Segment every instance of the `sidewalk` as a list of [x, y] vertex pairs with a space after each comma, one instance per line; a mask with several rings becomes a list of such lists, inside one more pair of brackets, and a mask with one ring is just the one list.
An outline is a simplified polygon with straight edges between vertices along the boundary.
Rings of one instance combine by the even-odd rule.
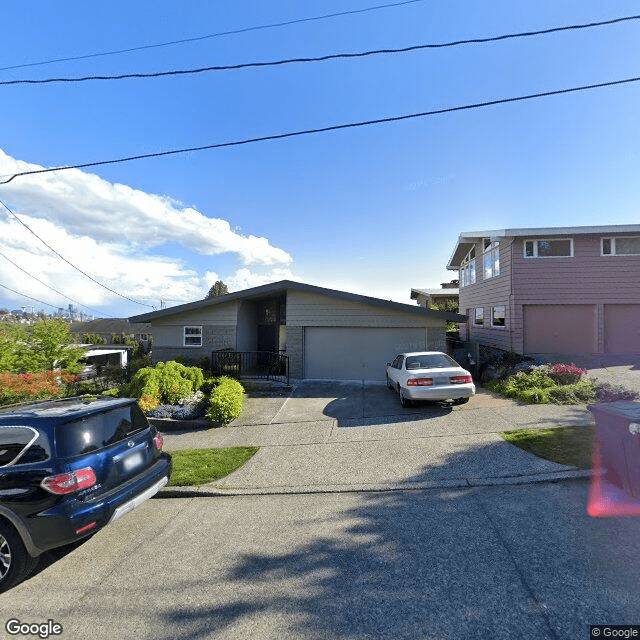
[[[486, 392], [477, 395], [474, 403], [451, 409], [424, 406], [404, 411], [397, 406], [395, 396], [386, 389], [366, 388], [360, 391], [354, 386], [334, 385], [330, 387], [297, 390], [287, 398], [249, 398], [243, 417], [232, 426], [185, 433], [165, 433], [165, 448], [168, 452], [189, 448], [259, 446], [260, 450], [242, 467], [223, 479], [197, 488], [169, 488], [165, 490], [176, 494], [193, 493], [251, 494], [368, 491], [526, 483], [589, 476], [589, 472], [538, 458], [503, 440], [498, 433], [508, 430], [565, 425], [593, 425], [592, 414], [583, 406], [521, 405]], [[375, 417], [366, 415], [372, 406], [380, 413], [391, 413]]]

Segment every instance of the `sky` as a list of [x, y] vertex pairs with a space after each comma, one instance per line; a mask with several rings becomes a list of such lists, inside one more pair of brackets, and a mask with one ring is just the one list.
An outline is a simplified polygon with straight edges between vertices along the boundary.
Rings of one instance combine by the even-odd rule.
[[[445, 269], [461, 232], [490, 229], [639, 223], [640, 199], [640, 81], [624, 85], [381, 124], [127, 162], [18, 177], [0, 187], [0, 307], [52, 311], [70, 304], [95, 317], [125, 317], [204, 298], [214, 281], [223, 280], [231, 291], [285, 279], [409, 303], [411, 288], [436, 288], [458, 275]], [[0, 181], [20, 172], [142, 155], [441, 109], [640, 76], [640, 20], [608, 26], [493, 42], [349, 59], [156, 78], [0, 86]], [[196, 2], [111, 0], [105, 3], [3, 0], [3, 36], [0, 46], [0, 81], [151, 72], [318, 56], [488, 37], [637, 15], [638, 2], [558, 0], [415, 0], [401, 5], [360, 11], [400, 0]], [[189, 42], [108, 55], [90, 55], [230, 32]], [[345, 11], [352, 13], [318, 20], [301, 20]], [[89, 55], [79, 60], [37, 63]]]

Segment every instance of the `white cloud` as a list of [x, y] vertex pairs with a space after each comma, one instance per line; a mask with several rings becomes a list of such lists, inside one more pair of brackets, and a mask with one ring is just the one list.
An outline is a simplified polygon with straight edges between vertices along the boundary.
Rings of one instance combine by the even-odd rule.
[[[246, 236], [233, 229], [226, 220], [208, 217], [167, 197], [145, 193], [122, 184], [112, 184], [94, 175], [75, 170], [22, 177], [4, 186], [0, 197], [23, 222], [74, 265], [111, 289], [135, 300], [159, 307], [161, 298], [171, 304], [202, 299], [215, 280], [225, 280], [231, 291], [284, 278], [294, 279], [291, 269], [272, 265], [289, 265], [293, 258], [284, 250], [273, 246], [266, 237]], [[24, 294], [55, 305], [66, 306], [72, 299], [88, 307], [107, 305], [128, 309], [126, 313], [143, 312], [143, 308], [132, 304], [95, 283], [53, 254], [0, 205], [0, 252], [21, 267], [22, 271], [0, 255], [0, 283]], [[241, 264], [258, 266], [258, 272], [243, 266], [227, 278], [209, 269], [202, 275], [185, 264], [197, 263], [198, 255], [203, 256], [230, 254]], [[0, 175], [8, 175], [40, 167], [13, 159], [0, 150]], [[162, 246], [166, 243], [183, 245], [182, 257], [162, 256]], [[28, 272], [63, 294], [59, 295], [23, 272]], [[0, 288], [0, 298], [14, 298], [4, 289]]]
[[[177, 242], [190, 251], [204, 255], [235, 254], [244, 264], [290, 264], [292, 256], [282, 249], [272, 246], [267, 238], [250, 235], [244, 236], [232, 229], [228, 221], [209, 217], [168, 197], [144, 192], [122, 184], [112, 184], [95, 175], [74, 169], [17, 178], [3, 187], [3, 198], [13, 204], [18, 213], [48, 220], [77, 236], [99, 237], [102, 242], [121, 242], [123, 237], [133, 246], [146, 249], [157, 247], [169, 242]], [[37, 165], [15, 160], [0, 150], [0, 175], [9, 175], [24, 171], [42, 169]]]
[[301, 281], [301, 278], [297, 277], [289, 268], [275, 268], [266, 273], [259, 273], [253, 272], [247, 268], [241, 268], [228, 278], [225, 281], [230, 292], [233, 292], [249, 288], [283, 280]]

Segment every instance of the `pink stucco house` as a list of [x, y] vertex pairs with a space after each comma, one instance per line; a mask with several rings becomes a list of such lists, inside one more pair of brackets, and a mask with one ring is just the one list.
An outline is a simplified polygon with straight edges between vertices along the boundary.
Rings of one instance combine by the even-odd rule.
[[640, 354], [640, 225], [605, 225], [597, 226], [508, 229], [461, 233], [447, 267], [460, 273], [459, 313], [468, 315], [468, 323], [460, 325], [461, 337], [485, 345], [524, 354]]

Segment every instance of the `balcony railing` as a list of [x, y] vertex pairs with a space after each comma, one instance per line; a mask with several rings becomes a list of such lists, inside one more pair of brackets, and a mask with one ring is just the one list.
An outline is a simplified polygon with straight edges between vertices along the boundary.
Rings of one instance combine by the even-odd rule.
[[271, 380], [289, 384], [289, 357], [276, 352], [260, 351], [239, 352], [235, 351], [222, 350], [213, 352], [211, 358], [212, 374], [217, 375], [223, 375], [236, 378], [247, 378]]

